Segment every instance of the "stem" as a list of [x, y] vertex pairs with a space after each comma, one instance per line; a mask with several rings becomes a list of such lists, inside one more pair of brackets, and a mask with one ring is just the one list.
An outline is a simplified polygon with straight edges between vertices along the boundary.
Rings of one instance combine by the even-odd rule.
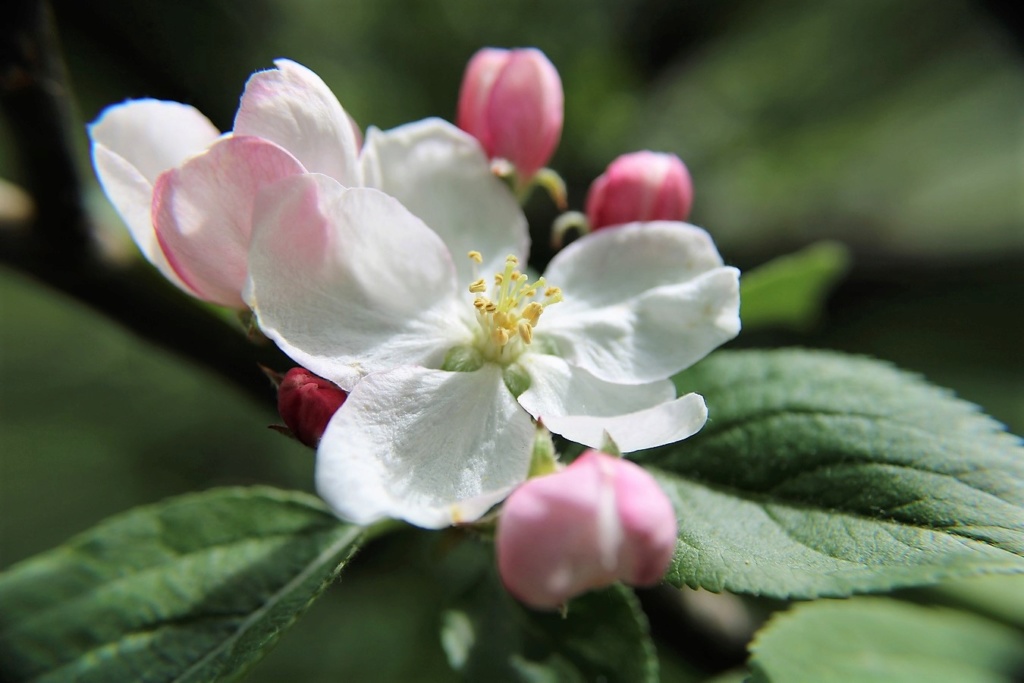
[[146, 264], [139, 262], [124, 268], [105, 261], [92, 238], [93, 228], [83, 205], [81, 180], [78, 173], [73, 141], [81, 133], [72, 122], [70, 96], [48, 5], [41, 0], [13, 0], [7, 4], [0, 28], [0, 106], [10, 126], [12, 147], [21, 169], [21, 181], [35, 203], [35, 215], [26, 225], [0, 226], [0, 262], [88, 305], [143, 338], [176, 353], [224, 377], [247, 394], [265, 404], [273, 402], [274, 391], [257, 367], [257, 362], [276, 368], [290, 363], [270, 344], [258, 348], [248, 342], [243, 334], [167, 284]]

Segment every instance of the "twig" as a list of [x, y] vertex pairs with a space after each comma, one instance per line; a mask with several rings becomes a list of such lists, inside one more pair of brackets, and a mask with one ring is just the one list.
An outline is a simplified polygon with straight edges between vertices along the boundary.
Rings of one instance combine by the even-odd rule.
[[5, 7], [5, 20], [0, 26], [0, 106], [11, 128], [15, 155], [23, 170], [22, 183], [35, 202], [35, 216], [26, 227], [0, 230], [0, 261], [88, 305], [142, 337], [183, 356], [220, 375], [257, 400], [268, 404], [273, 398], [272, 390], [256, 363], [281, 368], [289, 364], [271, 345], [256, 347], [240, 332], [168, 285], [148, 266], [140, 262], [124, 268], [103, 258], [92, 238], [93, 230], [84, 207], [74, 151], [71, 101], [49, 9], [43, 0], [14, 0]]

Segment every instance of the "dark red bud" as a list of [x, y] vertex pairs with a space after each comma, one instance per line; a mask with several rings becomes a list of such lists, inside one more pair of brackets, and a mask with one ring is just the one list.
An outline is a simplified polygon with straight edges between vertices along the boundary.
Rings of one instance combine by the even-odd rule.
[[330, 419], [346, 400], [347, 393], [331, 382], [312, 373], [304, 368], [297, 367], [288, 371], [281, 382], [278, 391], [278, 410], [287, 427], [295, 437], [305, 445], [316, 448]]

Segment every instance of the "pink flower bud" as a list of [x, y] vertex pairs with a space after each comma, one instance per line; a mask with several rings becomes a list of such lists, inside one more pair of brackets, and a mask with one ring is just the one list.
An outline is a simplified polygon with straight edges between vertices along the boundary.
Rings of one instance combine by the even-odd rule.
[[641, 151], [620, 156], [611, 163], [605, 172], [592, 183], [586, 201], [586, 214], [592, 229], [633, 222], [661, 220], [684, 221], [689, 216], [693, 199], [693, 186], [689, 172], [679, 157], [669, 154]]
[[528, 179], [547, 164], [558, 144], [563, 124], [563, 93], [558, 71], [541, 51], [531, 48], [508, 50], [485, 47], [471, 58], [463, 78], [459, 99], [457, 125], [478, 139], [490, 158], [505, 159], [514, 165], [522, 180]]
[[676, 544], [677, 528], [673, 507], [652, 476], [636, 464], [590, 449], [561, 472], [530, 480], [515, 490], [505, 503], [500, 517], [496, 542], [499, 573], [509, 593], [534, 608], [556, 608], [575, 595], [620, 581], [631, 585], [644, 586], [656, 584], [666, 572]]
[[316, 375], [301, 367], [296, 367], [288, 371], [278, 387], [278, 410], [287, 427], [295, 437], [305, 445], [315, 448], [331, 418], [346, 400], [348, 394], [331, 382]]

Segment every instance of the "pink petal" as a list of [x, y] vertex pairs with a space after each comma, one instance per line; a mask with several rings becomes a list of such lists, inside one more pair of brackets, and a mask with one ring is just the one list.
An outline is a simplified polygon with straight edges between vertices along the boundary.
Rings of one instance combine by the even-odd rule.
[[177, 275], [203, 300], [229, 307], [241, 308], [245, 306], [241, 296], [247, 272], [247, 255], [252, 228], [254, 200], [260, 189], [287, 176], [303, 173], [304, 169], [292, 156], [273, 143], [255, 137], [230, 137], [217, 142], [204, 154], [194, 157], [179, 168], [167, 172], [159, 178], [154, 189], [153, 218], [161, 248]]
[[292, 61], [280, 59], [275, 61], [277, 68], [255, 73], [248, 81], [235, 119], [234, 129], [235, 135], [253, 135], [275, 142], [296, 157], [308, 171], [328, 175], [346, 186], [360, 186], [361, 181], [357, 164], [358, 142], [352, 121], [329, 88], [314, 72]]

